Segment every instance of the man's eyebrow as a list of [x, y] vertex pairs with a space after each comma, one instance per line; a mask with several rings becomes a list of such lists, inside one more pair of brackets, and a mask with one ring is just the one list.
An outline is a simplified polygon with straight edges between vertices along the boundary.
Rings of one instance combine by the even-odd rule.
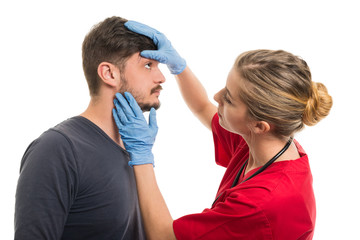
[[145, 59], [139, 54], [138, 57], [138, 63], [142, 61], [141, 60]]
[[149, 61], [156, 61], [152, 59], [150, 59], [143, 57], [139, 54], [138, 59], [138, 63], [140, 63], [142, 61], [146, 62]]

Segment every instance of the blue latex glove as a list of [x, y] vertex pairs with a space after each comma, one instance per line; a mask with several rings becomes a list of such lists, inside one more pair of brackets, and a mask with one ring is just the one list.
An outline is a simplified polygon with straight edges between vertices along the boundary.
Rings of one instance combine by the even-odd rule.
[[186, 65], [186, 61], [182, 58], [180, 56], [177, 52], [172, 46], [170, 41], [166, 37], [165, 35], [158, 31], [144, 24], [134, 21], [129, 21], [124, 24], [128, 29], [132, 31], [146, 36], [152, 39], [156, 46], [157, 46], [158, 50], [145, 50], [141, 52], [141, 56], [146, 58], [153, 59], [159, 62], [167, 65], [171, 73], [176, 75], [181, 73], [185, 69]]
[[126, 149], [130, 156], [129, 164], [132, 168], [133, 165], [152, 164], [154, 165], [154, 157], [152, 153], [152, 149], [158, 129], [156, 119], [156, 112], [154, 108], [150, 109], [149, 124], [145, 120], [143, 113], [133, 96], [129, 92], [124, 93], [126, 100], [120, 93], [116, 93], [116, 97], [114, 100], [116, 110], [113, 108], [113, 116]]

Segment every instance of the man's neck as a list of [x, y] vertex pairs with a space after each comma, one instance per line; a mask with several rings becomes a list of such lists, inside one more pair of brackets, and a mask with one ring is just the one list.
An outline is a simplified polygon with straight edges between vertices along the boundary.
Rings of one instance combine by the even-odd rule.
[[97, 99], [92, 98], [89, 104], [87, 109], [79, 115], [86, 118], [92, 122], [105, 132], [111, 139], [119, 145], [124, 148], [123, 144], [119, 135], [118, 130], [112, 115], [113, 104], [112, 103], [112, 99], [96, 98]]

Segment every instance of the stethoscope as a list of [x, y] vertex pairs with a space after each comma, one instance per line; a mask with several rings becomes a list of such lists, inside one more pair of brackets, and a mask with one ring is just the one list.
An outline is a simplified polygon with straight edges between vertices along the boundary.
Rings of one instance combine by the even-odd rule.
[[[264, 165], [258, 170], [256, 172], [246, 179], [239, 183], [240, 184], [254, 177], [262, 172], [267, 168], [276, 160], [288, 149], [292, 142], [293, 138], [294, 137], [290, 137], [290, 138], [284, 147], [271, 159]], [[248, 159], [247, 159], [242, 166], [236, 176], [231, 187], [229, 188], [231, 188], [235, 187], [238, 183], [240, 177], [248, 161]], [[223, 192], [219, 194], [215, 200], [212, 205], [213, 206], [223, 193]]]

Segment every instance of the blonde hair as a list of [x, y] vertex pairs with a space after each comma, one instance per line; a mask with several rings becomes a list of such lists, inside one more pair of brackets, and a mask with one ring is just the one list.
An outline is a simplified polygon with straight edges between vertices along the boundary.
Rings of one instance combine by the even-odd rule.
[[332, 98], [328, 93], [325, 85], [312, 81], [310, 70], [306, 62], [300, 58], [292, 54], [282, 50], [253, 50], [241, 54], [235, 61], [234, 67], [243, 81], [243, 86], [239, 88], [239, 94], [240, 98], [248, 107], [249, 116], [256, 120], [268, 122], [274, 126], [274, 133], [281, 136], [289, 136], [298, 131], [304, 128], [304, 124], [310, 126], [314, 125], [329, 114], [332, 104]]

